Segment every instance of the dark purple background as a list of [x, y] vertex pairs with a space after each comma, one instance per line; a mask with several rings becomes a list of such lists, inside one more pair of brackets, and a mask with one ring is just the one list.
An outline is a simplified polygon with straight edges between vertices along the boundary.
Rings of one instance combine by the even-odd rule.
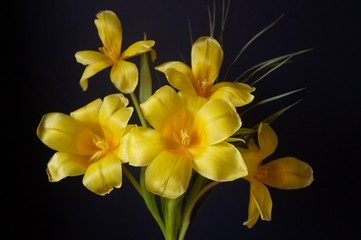
[[[270, 190], [274, 205], [271, 223], [260, 221], [251, 230], [241, 225], [247, 217], [248, 197], [248, 184], [244, 181], [222, 184], [211, 193], [185, 239], [193, 240], [273, 239], [281, 240], [292, 239], [330, 239], [338, 235], [346, 238], [360, 236], [359, 204], [358, 196], [360, 191], [359, 178], [360, 112], [358, 108], [361, 98], [359, 19], [356, 4], [333, 1], [308, 0], [300, 1], [276, 0], [232, 0], [225, 35], [225, 67], [232, 60], [239, 49], [258, 32], [282, 14], [286, 13], [280, 22], [257, 40], [243, 55], [233, 73], [238, 74], [253, 65], [267, 59], [303, 49], [314, 48], [312, 52], [305, 55], [294, 64], [283, 66], [257, 85], [256, 98], [259, 100], [302, 87], [306, 90], [268, 105], [258, 114], [267, 113], [288, 105], [302, 98], [301, 102], [276, 121], [273, 126], [279, 137], [279, 146], [273, 157], [295, 156], [313, 166], [315, 181], [308, 188], [292, 191]], [[147, 33], [148, 38], [156, 41], [157, 64], [170, 60], [181, 60], [179, 52], [189, 61], [190, 44], [187, 20], [191, 20], [194, 39], [209, 33], [208, 24], [207, 5], [213, 5], [211, 0], [162, 1], [120, 0], [66, 0], [58, 1], [40, 0], [36, 1], [15, 1], [15, 9], [5, 23], [16, 24], [15, 33], [2, 37], [14, 43], [12, 39], [16, 38], [16, 47], [3, 46], [12, 56], [15, 69], [7, 77], [9, 84], [15, 83], [15, 92], [6, 91], [7, 116], [9, 137], [5, 140], [11, 145], [10, 158], [2, 160], [16, 164], [12, 168], [3, 170], [3, 175], [10, 175], [4, 184], [12, 189], [2, 196], [10, 204], [2, 206], [11, 214], [6, 216], [4, 228], [15, 238], [18, 234], [30, 239], [112, 239], [162, 239], [160, 232], [141, 199], [125, 177], [122, 188], [104, 197], [97, 196], [86, 189], [81, 182], [81, 177], [67, 178], [57, 183], [49, 183], [45, 171], [47, 162], [54, 152], [41, 143], [35, 134], [37, 125], [44, 114], [52, 111], [68, 113], [99, 97], [116, 92], [109, 80], [107, 69], [90, 80], [88, 91], [83, 92], [78, 84], [84, 67], [75, 61], [74, 55], [77, 50], [97, 49], [100, 43], [93, 21], [97, 12], [104, 9], [114, 10], [123, 22], [123, 49], [132, 43], [143, 38], [143, 32]], [[216, 2], [219, 9], [221, 0]]]

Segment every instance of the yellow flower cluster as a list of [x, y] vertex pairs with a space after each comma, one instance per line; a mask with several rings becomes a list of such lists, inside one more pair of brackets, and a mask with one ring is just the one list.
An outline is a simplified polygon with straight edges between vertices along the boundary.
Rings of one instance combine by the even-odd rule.
[[[140, 63], [142, 68], [148, 67], [148, 56], [154, 63], [156, 55], [153, 40], [140, 40], [122, 51], [123, 32], [120, 20], [113, 11], [105, 10], [96, 15], [95, 24], [103, 46], [96, 51], [89, 50], [79, 51], [75, 54], [76, 60], [86, 66], [80, 81], [81, 88], [86, 91], [88, 87], [88, 80], [99, 72], [109, 67], [111, 81], [120, 93], [105, 96], [103, 100], [97, 99], [83, 107], [68, 114], [50, 113], [44, 115], [37, 128], [37, 136], [47, 146], [56, 151], [48, 163], [47, 172], [50, 182], [57, 182], [67, 177], [83, 175], [83, 183], [86, 188], [99, 195], [109, 194], [113, 189], [121, 187], [124, 173], [142, 197], [160, 227], [165, 239], [184, 239], [191, 220], [190, 216], [202, 195], [219, 183], [242, 179], [250, 182], [250, 193], [248, 217], [244, 224], [251, 228], [259, 218], [266, 220], [271, 220], [272, 201], [267, 186], [282, 189], [294, 189], [306, 187], [313, 181], [313, 170], [308, 164], [293, 157], [286, 157], [263, 164], [261, 162], [274, 152], [278, 143], [277, 136], [268, 122], [260, 122], [255, 129], [244, 129], [238, 108], [250, 104], [254, 99], [255, 87], [238, 81], [219, 81], [219, 74], [223, 60], [223, 51], [219, 42], [213, 36], [202, 36], [193, 43], [191, 51], [191, 66], [179, 61], [170, 61], [156, 66], [154, 70], [161, 72], [169, 83], [152, 92], [150, 74], [140, 80], [148, 84], [139, 84], [139, 73], [137, 65], [127, 59], [138, 56], [146, 60]], [[136, 180], [127, 167], [138, 167], [140, 171], [140, 179]], [[129, 122], [134, 111], [134, 107], [142, 126]], [[162, 211], [158, 211], [158, 204], [155, 197], [159, 198], [162, 203]], [[134, 106], [130, 106], [126, 93], [130, 95]], [[138, 87], [143, 99], [136, 95], [135, 91]]]

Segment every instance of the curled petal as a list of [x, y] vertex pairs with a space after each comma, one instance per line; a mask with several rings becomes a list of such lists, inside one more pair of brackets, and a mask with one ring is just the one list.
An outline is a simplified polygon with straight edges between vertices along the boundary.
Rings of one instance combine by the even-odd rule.
[[196, 95], [196, 92], [192, 83], [193, 73], [192, 74], [192, 69], [187, 65], [181, 62], [175, 61], [171, 61], [158, 66], [155, 69], [164, 73], [169, 83], [175, 88], [181, 91], [192, 95]]
[[97, 194], [102, 196], [109, 193], [115, 188], [120, 188], [122, 184], [122, 162], [115, 155], [109, 155], [105, 157], [94, 163], [89, 166], [83, 178], [83, 184], [91, 191]]
[[88, 165], [89, 156], [80, 156], [61, 152], [57, 152], [51, 158], [47, 165], [47, 174], [50, 182], [57, 182], [69, 176], [76, 176], [84, 174], [89, 164]]
[[218, 144], [206, 147], [200, 154], [198, 153], [200, 149], [189, 149], [192, 155], [198, 154], [199, 155], [194, 156], [194, 169], [201, 175], [209, 179], [216, 181], [231, 181], [244, 176], [248, 174], [247, 168], [243, 160], [241, 155], [237, 149], [231, 144], [224, 142]]
[[99, 12], [96, 16], [97, 18], [94, 22], [97, 28], [99, 36], [105, 48], [112, 52], [120, 54], [122, 41], [122, 28], [121, 23], [119, 19], [115, 13], [109, 10]]
[[251, 182], [251, 194], [254, 196], [255, 202], [260, 213], [262, 221], [263, 220], [271, 221], [272, 206], [273, 205], [271, 197], [267, 187], [260, 182], [256, 180], [255, 180]]
[[110, 75], [111, 80], [115, 86], [120, 92], [125, 93], [133, 93], [138, 83], [138, 70], [135, 64], [130, 62], [124, 61], [120, 61], [113, 65], [113, 66], [111, 70]]
[[223, 60], [223, 50], [219, 44], [214, 38], [210, 37], [201, 37], [193, 44], [191, 53], [192, 69], [195, 78], [199, 81], [206, 81], [208, 85], [212, 85], [216, 79], [219, 73], [220, 68]]
[[60, 113], [48, 113], [42, 117], [41, 121], [37, 129], [37, 135], [44, 144], [53, 149], [60, 152], [66, 152], [71, 154], [80, 155], [90, 155], [95, 151], [95, 147], [92, 140], [93, 140], [94, 133], [84, 124], [78, 121], [67, 115]]
[[83, 91], [86, 91], [88, 87], [88, 79], [104, 69], [111, 66], [110, 64], [105, 61], [101, 61], [87, 66], [84, 71], [81, 77], [80, 81], [80, 85]]
[[293, 157], [286, 157], [271, 161], [268, 163], [259, 167], [257, 171], [256, 177], [265, 184], [276, 188], [288, 190], [289, 189], [296, 189], [303, 188], [310, 185], [314, 181], [313, 174], [313, 170], [308, 164]]
[[152, 48], [156, 42], [152, 40], [145, 40], [143, 41], [139, 41], [135, 43], [130, 46], [122, 53], [121, 58], [122, 59], [126, 59], [131, 57], [140, 55], [141, 54], [152, 50], [151, 46]]
[[212, 86], [211, 91], [210, 98], [218, 98], [230, 101], [235, 107], [240, 107], [250, 103], [253, 101], [254, 97], [251, 93], [255, 90], [255, 88], [243, 83], [233, 82], [221, 82]]
[[176, 198], [180, 196], [187, 190], [192, 173], [192, 163], [191, 159], [183, 155], [173, 154], [167, 151], [162, 151], [149, 165], [146, 170], [145, 176], [146, 186], [149, 191], [160, 196], [172, 199]]
[[234, 106], [223, 100], [217, 99], [210, 99], [198, 112], [198, 116], [203, 119], [205, 125], [204, 127], [209, 134], [209, 143], [212, 144], [217, 143], [224, 140], [229, 137], [233, 134], [240, 128], [241, 124], [241, 120]]

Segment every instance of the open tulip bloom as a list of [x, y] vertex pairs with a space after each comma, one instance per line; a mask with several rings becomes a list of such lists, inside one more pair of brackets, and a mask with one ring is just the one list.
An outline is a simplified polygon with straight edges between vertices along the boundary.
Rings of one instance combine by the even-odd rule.
[[[221, 44], [212, 34], [201, 36], [193, 43], [190, 56], [191, 66], [179, 61], [169, 61], [158, 65], [151, 69], [148, 61], [155, 61], [155, 40], [140, 40], [123, 51], [121, 47], [123, 38], [121, 23], [114, 11], [106, 10], [96, 14], [95, 24], [103, 45], [98, 51], [84, 50], [76, 52], [75, 57], [78, 62], [86, 66], [80, 80], [80, 86], [85, 91], [88, 87], [88, 79], [100, 71], [110, 67], [110, 79], [119, 92], [93, 101], [69, 114], [59, 113], [48, 113], [43, 116], [36, 131], [38, 138], [47, 146], [55, 151], [47, 166], [47, 172], [50, 182], [57, 182], [67, 177], [82, 176], [82, 184], [92, 192], [100, 196], [104, 196], [121, 187], [124, 175], [138, 192], [157, 223], [165, 239], [184, 239], [188, 229], [193, 220], [192, 215], [207, 197], [210, 190], [220, 184], [232, 181], [249, 181], [249, 202], [248, 219], [243, 223], [249, 228], [253, 227], [259, 219], [271, 221], [272, 201], [268, 187], [288, 190], [304, 188], [313, 182], [313, 170], [307, 163], [294, 157], [286, 157], [263, 163], [276, 150], [278, 139], [270, 124], [294, 104], [280, 110], [260, 121], [254, 126], [247, 126], [247, 118], [251, 117], [250, 110], [262, 104], [281, 98], [298, 91], [289, 92], [254, 103], [255, 84], [259, 79], [250, 84], [246, 83], [257, 73], [268, 69], [262, 78], [295, 56], [309, 50], [304, 50], [274, 58], [257, 65], [235, 79], [228, 79], [228, 70], [222, 79], [219, 75], [223, 60], [223, 50]], [[165, 83], [158, 89], [152, 90], [152, 70], [161, 74]], [[139, 168], [139, 180], [127, 168]], [[128, 60], [137, 56], [141, 57], [139, 65]], [[140, 122], [130, 122], [135, 113]], [[132, 98], [133, 106], [128, 106], [129, 101], [126, 93]], [[276, 21], [267, 27], [262, 32], [274, 25]], [[134, 91], [139, 88], [139, 95]]]

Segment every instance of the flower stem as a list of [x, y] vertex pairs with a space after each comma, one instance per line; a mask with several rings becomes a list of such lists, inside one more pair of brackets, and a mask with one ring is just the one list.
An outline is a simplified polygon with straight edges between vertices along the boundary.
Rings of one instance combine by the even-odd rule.
[[124, 163], [122, 168], [123, 172], [127, 177], [131, 183], [140, 195], [143, 197], [142, 191], [140, 186], [136, 179], [134, 177], [131, 173], [124, 165]]
[[147, 126], [147, 123], [146, 119], [145, 119], [141, 109], [140, 110], [140, 105], [138, 100], [135, 94], [134, 93], [133, 91], [132, 93], [130, 93], [131, 98], [133, 102], [133, 104], [135, 108], [137, 113], [142, 126], [145, 127]]
[[185, 206], [179, 235], [178, 240], [182, 240], [184, 239], [191, 221], [191, 216], [195, 206], [198, 201], [202, 196], [204, 194], [212, 188], [220, 183], [221, 182], [215, 182], [215, 181], [210, 183], [204, 187], [203, 187], [206, 182], [208, 180], [199, 175], [196, 180], [191, 190], [189, 197]]

